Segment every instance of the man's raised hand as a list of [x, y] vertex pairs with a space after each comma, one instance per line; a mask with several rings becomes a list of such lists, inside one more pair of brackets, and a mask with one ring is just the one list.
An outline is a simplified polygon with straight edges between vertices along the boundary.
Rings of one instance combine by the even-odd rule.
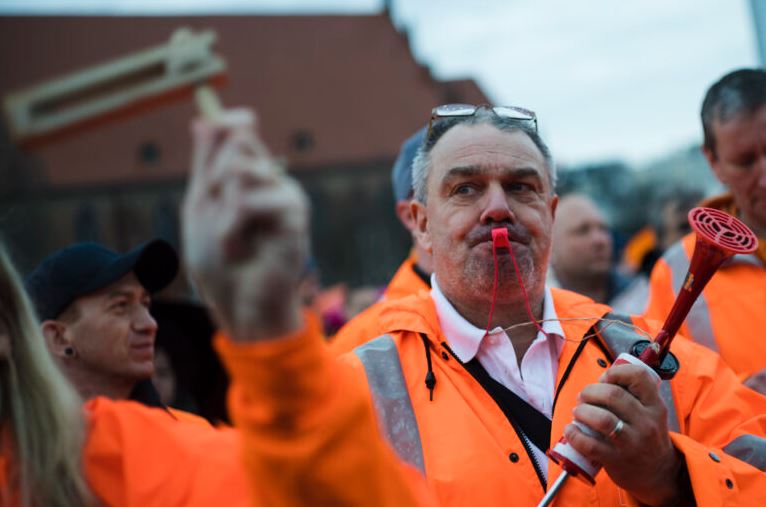
[[224, 112], [214, 119], [197, 119], [192, 126], [193, 144], [192, 171], [183, 206], [183, 249], [186, 265], [203, 298], [209, 305], [218, 323], [236, 340], [258, 340], [276, 337], [297, 330], [301, 325], [301, 312], [297, 286], [306, 260], [308, 247], [308, 204], [304, 193], [297, 182], [285, 175], [256, 134], [254, 114], [249, 110], [237, 109]]

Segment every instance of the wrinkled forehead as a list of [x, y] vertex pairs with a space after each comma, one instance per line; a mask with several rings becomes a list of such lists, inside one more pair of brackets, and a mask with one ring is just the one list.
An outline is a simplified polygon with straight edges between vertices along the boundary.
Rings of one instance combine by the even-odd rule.
[[512, 131], [502, 131], [489, 124], [465, 125], [454, 126], [438, 140], [431, 152], [432, 182], [437, 181], [452, 168], [459, 167], [504, 168], [508, 169], [531, 168], [539, 171], [542, 178], [547, 182], [545, 162], [543, 155], [527, 134], [520, 130]]
[[735, 155], [741, 151], [747, 151], [766, 144], [766, 105], [751, 113], [737, 115], [725, 121], [715, 121], [712, 128], [718, 152], [722, 155]]
[[605, 216], [594, 201], [588, 197], [577, 195], [563, 196], [559, 202], [558, 208], [560, 212], [568, 218], [584, 220], [596, 220], [605, 221]]
[[562, 237], [586, 227], [592, 227], [596, 226], [605, 228], [609, 227], [608, 221], [605, 215], [592, 200], [586, 197], [572, 195], [563, 197], [559, 200], [553, 227], [553, 232], [555, 236]]
[[712, 128], [713, 132], [716, 136], [721, 133], [746, 126], [750, 129], [756, 129], [762, 133], [766, 128], [766, 103], [754, 110], [741, 110], [733, 112], [726, 116], [719, 116], [714, 119], [712, 123]]

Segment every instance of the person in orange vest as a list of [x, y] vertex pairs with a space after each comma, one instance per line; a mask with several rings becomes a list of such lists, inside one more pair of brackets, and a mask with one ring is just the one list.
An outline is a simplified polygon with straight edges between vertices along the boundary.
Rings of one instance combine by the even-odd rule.
[[[184, 257], [222, 330], [216, 345], [234, 373], [257, 381], [234, 385], [231, 398], [234, 419], [242, 430], [249, 474], [262, 497], [287, 505], [302, 505], [316, 484], [299, 482], [285, 470], [306, 470], [340, 456], [332, 448], [352, 444], [336, 469], [322, 476], [323, 505], [367, 505], [384, 492], [377, 489], [358, 490], [357, 483], [386, 472], [388, 488], [402, 492], [420, 485], [376, 468], [391, 457], [378, 447], [384, 439], [402, 462], [421, 472], [442, 506], [489, 505], [536, 505], [560, 472], [544, 452], [563, 435], [587, 458], [605, 465], [593, 485], [571, 480], [559, 491], [561, 505], [762, 505], [766, 499], [766, 398], [741, 385], [716, 354], [687, 340], [676, 341], [671, 349], [683, 366], [672, 381], [657, 385], [640, 366], [623, 364], [607, 368], [615, 356], [648, 333], [657, 332], [657, 323], [610, 314], [610, 308], [570, 292], [546, 288], [545, 281], [557, 198], [554, 192], [555, 168], [549, 151], [537, 132], [535, 114], [517, 107], [449, 105], [434, 108], [425, 142], [413, 168], [414, 198], [411, 206], [420, 245], [432, 254], [434, 270], [432, 290], [389, 302], [380, 314], [379, 337], [334, 360], [314, 326], [302, 317], [296, 283], [306, 250], [308, 223], [306, 198], [295, 181], [268, 168], [269, 155], [255, 148], [251, 124], [220, 120], [200, 124], [195, 145], [196, 160], [184, 207]], [[493, 229], [507, 231], [510, 248], [493, 248]], [[379, 420], [376, 431], [370, 431], [368, 415], [373, 406]], [[589, 435], [571, 423], [573, 419], [595, 430]]]
[[[766, 395], [766, 340], [760, 339], [760, 330], [766, 326], [766, 235], [766, 69], [740, 69], [724, 76], [709, 88], [702, 105], [701, 114], [704, 136], [702, 150], [715, 176], [729, 190], [726, 194], [709, 199], [700, 205], [721, 210], [738, 217], [754, 231], [759, 239], [759, 248], [754, 254], [735, 256], [717, 272], [694, 305], [681, 331], [687, 337], [719, 353], [747, 385]], [[669, 311], [685, 277], [695, 242], [694, 234], [689, 234], [669, 249], [655, 265], [650, 278], [650, 299], [645, 315], [650, 318], [662, 318]]]
[[357, 346], [377, 336], [375, 332], [383, 302], [397, 299], [417, 294], [420, 290], [430, 290], [430, 278], [432, 270], [430, 253], [421, 247], [414, 237], [416, 226], [410, 205], [413, 194], [412, 181], [412, 164], [426, 133], [426, 127], [420, 129], [405, 140], [392, 169], [392, 185], [395, 201], [395, 212], [402, 225], [409, 231], [413, 238], [413, 246], [409, 255], [397, 270], [384, 292], [382, 300], [361, 312], [342, 327], [330, 340], [333, 350], [339, 354], [352, 350]]

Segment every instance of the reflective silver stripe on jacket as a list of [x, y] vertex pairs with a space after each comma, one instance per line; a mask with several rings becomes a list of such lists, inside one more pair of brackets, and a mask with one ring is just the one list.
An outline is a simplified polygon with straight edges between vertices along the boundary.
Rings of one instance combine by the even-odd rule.
[[[647, 337], [639, 334], [631, 327], [620, 325], [609, 321], [617, 321], [632, 325], [632, 320], [627, 316], [609, 312], [596, 325], [597, 330], [604, 340], [606, 345], [610, 350], [614, 358], [623, 353], [630, 353], [633, 345], [638, 341], [647, 339]], [[668, 430], [676, 432], [680, 432], [680, 423], [679, 423], [672, 392], [669, 381], [663, 380], [660, 384], [659, 391], [660, 395], [667, 409], [668, 425]]]
[[766, 267], [762, 261], [754, 254], [736, 254], [726, 261], [725, 260], [724, 266], [732, 264], [749, 264], [757, 267], [762, 268]]
[[413, 409], [405, 381], [397, 349], [393, 339], [390, 335], [383, 335], [353, 350], [362, 363], [365, 369], [369, 387], [381, 427], [388, 441], [400, 458], [425, 473], [422, 445]]
[[735, 439], [722, 449], [723, 451], [732, 456], [753, 466], [762, 471], [766, 471], [766, 439], [753, 435], [743, 435]]
[[[719, 351], [712, 328], [709, 309], [703, 292], [694, 303], [688, 314], [686, 321], [692, 339], [698, 343], [716, 352]], [[671, 271], [672, 288], [676, 297], [680, 292], [684, 284], [690, 261], [680, 241], [669, 249], [663, 257]]]

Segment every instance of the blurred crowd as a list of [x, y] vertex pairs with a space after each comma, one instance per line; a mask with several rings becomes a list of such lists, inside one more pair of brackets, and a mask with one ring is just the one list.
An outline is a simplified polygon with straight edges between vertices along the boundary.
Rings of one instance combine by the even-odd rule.
[[[260, 186], [280, 179], [256, 164], [253, 174], [237, 174], [236, 187], [221, 175], [242, 170], [260, 151], [247, 129], [233, 126], [222, 142], [196, 123], [193, 180], [187, 195], [182, 253], [162, 239], [151, 239], [123, 253], [96, 242], [76, 243], [51, 254], [23, 278], [10, 263], [14, 252], [2, 253], [0, 341], [0, 487], [1, 505], [143, 505], [142, 498], [157, 498], [157, 505], [237, 505], [252, 501], [260, 505], [351, 505], [369, 493], [368, 505], [469, 505], [469, 482], [481, 475], [491, 484], [476, 499], [480, 503], [505, 490], [492, 482], [520, 460], [548, 462], [546, 452], [563, 430], [554, 417], [559, 357], [601, 365], [619, 353], [538, 342], [559, 335], [576, 342], [595, 322], [575, 331], [573, 322], [597, 312], [635, 317], [636, 327], [655, 333], [668, 315], [678, 294], [692, 283], [686, 276], [695, 239], [687, 214], [699, 205], [726, 212], [748, 225], [763, 243], [753, 252], [728, 258], [689, 312], [673, 351], [682, 363], [672, 396], [690, 396], [674, 403], [681, 424], [663, 426], [677, 414], [658, 409], [644, 419], [662, 421], [647, 429], [630, 414], [654, 411], [660, 395], [642, 393], [653, 381], [629, 370], [608, 380], [639, 407], [628, 410], [599, 399], [616, 395], [585, 390], [580, 400], [559, 399], [604, 437], [599, 442], [573, 428], [563, 435], [608, 467], [595, 486], [607, 503], [625, 489], [638, 505], [758, 505], [766, 499], [763, 471], [766, 465], [766, 341], [762, 322], [766, 301], [766, 73], [761, 68], [731, 71], [710, 87], [700, 113], [705, 136], [701, 149], [726, 193], [709, 197], [693, 187], [664, 188], [647, 197], [643, 227], [618, 249], [610, 216], [600, 207], [599, 196], [576, 191], [555, 196], [552, 157], [537, 133], [535, 115], [519, 108], [455, 105], [439, 106], [416, 133], [402, 133], [402, 148], [391, 170], [392, 210], [412, 240], [410, 252], [385, 286], [322, 285], [322, 272], [305, 244], [289, 243], [289, 236], [305, 231], [301, 201], [291, 183], [259, 195]], [[457, 428], [444, 429], [439, 424], [473, 404], [505, 407], [501, 393], [513, 391], [548, 422], [542, 444], [524, 424], [508, 417], [524, 443], [508, 454], [507, 442], [486, 443], [472, 418], [456, 415]], [[373, 356], [380, 365], [387, 346], [393, 347], [396, 365], [378, 375], [402, 377], [424, 452], [413, 458], [395, 444], [403, 436], [387, 431], [386, 417], [407, 412], [390, 392], [385, 402], [375, 397]], [[461, 243], [475, 241], [459, 220], [486, 195], [478, 221], [490, 268], [494, 252], [494, 283], [469, 261], [456, 262]], [[302, 324], [323, 338], [330, 355], [355, 354], [361, 364], [354, 373], [321, 376], [326, 364], [310, 354], [314, 342], [289, 341]], [[512, 139], [525, 174], [497, 182], [488, 175], [499, 139]], [[530, 464], [525, 479], [511, 482], [536, 502], [554, 479], [550, 467]], [[154, 297], [173, 282], [183, 264], [200, 300], [193, 302]], [[316, 467], [320, 492], [275, 502], [292, 487], [303, 491], [300, 459]], [[327, 410], [295, 416], [326, 383], [347, 387], [328, 402]], [[487, 224], [500, 224], [519, 260], [502, 257]], [[410, 468], [402, 472], [394, 458], [375, 446], [377, 426]], [[434, 188], [432, 171], [449, 155], [458, 160], [442, 186]], [[502, 464], [488, 465], [465, 449], [501, 447]], [[332, 485], [356, 478], [343, 462], [366, 469], [367, 480], [347, 491]], [[242, 204], [231, 217], [211, 203], [219, 193]], [[627, 477], [627, 464], [639, 463], [658, 472], [638, 480]], [[343, 437], [369, 454], [328, 451]], [[337, 424], [336, 437], [310, 440], [315, 427]], [[417, 470], [429, 478], [435, 501], [411, 477]], [[498, 263], [519, 278], [521, 284], [498, 281]], [[637, 452], [645, 440], [651, 442], [660, 465]], [[250, 223], [216, 235], [209, 223]], [[349, 388], [369, 387], [373, 401], [359, 402]], [[477, 418], [507, 424], [502, 411], [489, 416], [474, 408]], [[242, 239], [249, 227], [272, 234], [265, 239]], [[240, 462], [241, 447], [268, 460]], [[247, 494], [255, 475], [256, 488], [274, 487], [274, 493]], [[284, 360], [291, 343], [299, 343], [303, 354]], [[239, 348], [246, 341], [268, 342], [258, 350]], [[361, 416], [373, 407], [384, 412], [374, 421]], [[337, 399], [361, 403], [360, 416]], [[466, 143], [448, 154], [444, 142]], [[471, 374], [461, 377], [451, 369], [460, 364]], [[292, 448], [284, 428], [297, 429]], [[180, 504], [166, 490], [185, 491]], [[528, 169], [542, 159], [548, 172]], [[588, 494], [563, 488], [580, 500]], [[549, 230], [550, 245], [537, 245]], [[282, 208], [292, 207], [294, 213], [275, 216]], [[300, 373], [302, 381], [278, 381]], [[216, 272], [225, 258], [229, 270]], [[252, 189], [254, 199], [238, 195]], [[440, 397], [450, 410], [436, 407]]]

